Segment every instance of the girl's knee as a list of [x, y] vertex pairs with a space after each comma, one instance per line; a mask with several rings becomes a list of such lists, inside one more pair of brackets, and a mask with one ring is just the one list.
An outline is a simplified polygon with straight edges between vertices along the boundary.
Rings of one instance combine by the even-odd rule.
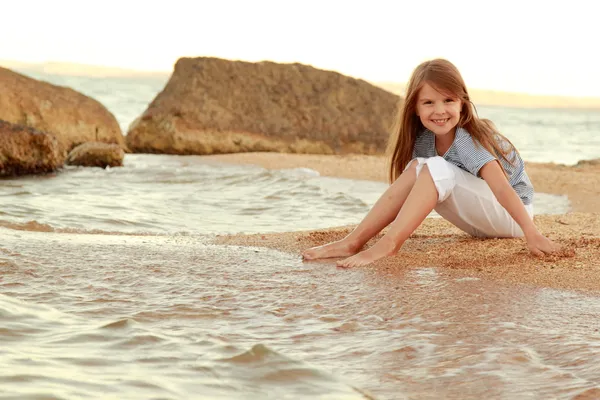
[[416, 171], [419, 164], [420, 164], [420, 160], [417, 158], [413, 159], [406, 165], [403, 172], [412, 171]]
[[416, 178], [418, 174], [418, 168], [420, 164], [418, 160], [416, 159], [414, 159], [408, 164], [406, 169], [405, 171], [410, 174]]
[[447, 161], [441, 157], [434, 157], [426, 159], [424, 167], [422, 167], [421, 171], [427, 171], [431, 177], [438, 193], [438, 203], [442, 202], [448, 198], [452, 192], [456, 184], [455, 174], [453, 169]]
[[406, 169], [416, 169], [416, 168], [419, 163], [418, 159], [412, 159], [408, 164]]
[[402, 176], [409, 176], [415, 179], [415, 181], [418, 175], [419, 169], [421, 165], [420, 159], [415, 158], [408, 163], [407, 164], [404, 169], [401, 175]]

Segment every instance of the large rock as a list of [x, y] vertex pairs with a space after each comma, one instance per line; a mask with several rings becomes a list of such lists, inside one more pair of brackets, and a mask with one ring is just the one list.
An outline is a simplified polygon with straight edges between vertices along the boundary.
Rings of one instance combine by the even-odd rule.
[[74, 147], [84, 142], [95, 141], [118, 144], [121, 148], [126, 149], [125, 140], [115, 117], [99, 102], [72, 89], [54, 85], [28, 77], [7, 69], [0, 67], [0, 119], [16, 124], [33, 127], [38, 130], [56, 135], [63, 157]]
[[577, 162], [576, 167], [600, 167], [600, 158], [596, 158], [598, 159], [581, 160]]
[[89, 167], [100, 167], [102, 168], [123, 166], [124, 152], [118, 145], [95, 142], [88, 142], [75, 147], [68, 155], [65, 163], [71, 165]]
[[46, 173], [54, 171], [62, 167], [63, 159], [57, 139], [52, 135], [38, 131], [32, 128], [13, 124], [0, 120], [0, 176], [7, 176], [33, 174]]
[[392, 121], [397, 109], [399, 97], [364, 81], [348, 77], [335, 72], [319, 70], [307, 65], [266, 62], [254, 63], [208, 58], [182, 58], [176, 63], [174, 71], [164, 90], [155, 98], [144, 113], [131, 124], [126, 138], [128, 147], [135, 152], [181, 154], [203, 154], [266, 151], [306, 153], [382, 153], [386, 146]]

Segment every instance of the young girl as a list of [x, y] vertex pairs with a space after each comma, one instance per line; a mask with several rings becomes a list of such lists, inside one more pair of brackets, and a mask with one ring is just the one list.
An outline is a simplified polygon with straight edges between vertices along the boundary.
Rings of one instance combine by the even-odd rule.
[[[342, 240], [306, 250], [302, 258], [309, 260], [334, 257], [347, 257], [336, 264], [345, 267], [361, 266], [396, 253], [407, 239], [433, 209], [444, 218], [462, 230], [476, 237], [525, 237], [530, 251], [537, 256], [557, 251], [559, 247], [540, 233], [533, 223], [533, 188], [524, 168], [524, 163], [512, 143], [498, 132], [490, 121], [478, 118], [475, 114], [464, 82], [457, 68], [450, 62], [440, 58], [420, 64], [414, 71], [390, 141], [391, 158], [390, 177], [391, 185], [357, 227]], [[359, 253], [366, 243], [389, 224], [389, 230], [375, 245]]]

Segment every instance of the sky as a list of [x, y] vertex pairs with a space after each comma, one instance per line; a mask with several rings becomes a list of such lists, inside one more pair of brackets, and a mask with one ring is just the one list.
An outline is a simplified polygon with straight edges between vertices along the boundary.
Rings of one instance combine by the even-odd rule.
[[178, 58], [204, 56], [250, 61], [299, 62], [374, 82], [406, 82], [414, 68], [422, 61], [438, 57], [447, 58], [459, 68], [469, 88], [487, 89], [535, 94], [600, 97], [600, 80], [597, 75], [600, 70], [600, 30], [597, 26], [597, 6], [594, 1], [574, 0], [557, 2], [532, 0], [479, 1], [393, 0], [327, 0], [277, 1], [257, 0], [167, 1], [109, 0], [99, 1], [77, 0], [21, 0], [2, 2], [4, 18], [0, 27], [0, 59], [30, 62], [61, 61], [155, 71], [170, 71]]

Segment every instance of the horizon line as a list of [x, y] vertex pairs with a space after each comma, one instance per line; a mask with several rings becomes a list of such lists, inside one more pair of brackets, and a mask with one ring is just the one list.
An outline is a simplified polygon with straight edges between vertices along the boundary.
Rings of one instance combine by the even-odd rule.
[[[93, 64], [78, 62], [54, 60], [38, 61], [25, 61], [10, 59], [0, 59], [0, 66], [7, 68], [14, 68], [41, 67], [54, 65], [59, 66], [68, 66], [76, 68], [102, 70], [97, 72], [112, 72], [111, 77], [138, 75], [163, 75], [166, 77], [173, 73], [173, 68], [170, 70], [153, 70], [109, 65]], [[506, 91], [499, 89], [474, 87], [469, 87], [469, 92], [489, 92], [489, 94], [500, 94], [517, 95], [523, 97], [547, 98], [600, 101], [600, 96], [580, 96], [557, 94], [542, 94], [526, 92], [510, 91]], [[407, 82], [383, 80], [381, 81], [376, 81], [344, 74], [338, 71], [320, 68], [312, 67], [320, 70], [336, 72], [357, 79], [363, 80], [377, 86], [386, 85], [394, 86], [403, 89]], [[73, 73], [79, 72], [83, 76], [87, 76], [91, 77], [96, 76], [90, 71], [66, 71], [55, 70], [47, 73], [63, 73], [66, 75], [78, 75]], [[264, 60], [255, 62], [238, 59], [227, 59], [231, 61], [240, 61], [252, 63], [265, 62], [273, 62], [279, 64], [292, 64], [301, 62], [283, 63], [270, 60]], [[197, 56], [183, 56], [176, 59], [187, 58], [221, 58], [219, 57]], [[395, 89], [393, 93], [400, 95]]]

